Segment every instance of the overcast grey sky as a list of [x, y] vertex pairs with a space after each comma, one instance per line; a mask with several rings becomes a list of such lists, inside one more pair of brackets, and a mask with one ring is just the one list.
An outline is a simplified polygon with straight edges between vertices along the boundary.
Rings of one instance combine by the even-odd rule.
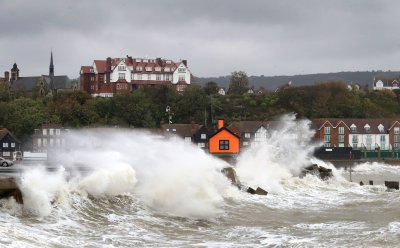
[[187, 59], [192, 73], [196, 76], [213, 76], [226, 75], [235, 70], [244, 70], [250, 75], [286, 75], [341, 71], [374, 70], [399, 70], [400, 48], [399, 15], [400, 1], [352, 0], [277, 0], [273, 1], [263, 0], [200, 0], [148, 0], [66, 1], [44, 0], [0, 0], [0, 71], [10, 70], [14, 61], [19, 65], [21, 77], [48, 73], [50, 50], [54, 51], [55, 75], [67, 75], [73, 78], [78, 77], [80, 65], [90, 65], [94, 59], [104, 59], [108, 56], [115, 57], [162, 57], [176, 60]]

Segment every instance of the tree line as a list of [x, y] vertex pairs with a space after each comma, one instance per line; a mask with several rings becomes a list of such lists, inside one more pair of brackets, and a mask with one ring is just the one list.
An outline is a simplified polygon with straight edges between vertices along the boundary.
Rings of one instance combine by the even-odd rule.
[[7, 128], [23, 141], [27, 139], [41, 124], [48, 123], [61, 124], [66, 127], [71, 128], [106, 126], [155, 128], [160, 126], [163, 121], [168, 122], [166, 107], [170, 106], [173, 123], [189, 123], [193, 121], [197, 123], [212, 126], [215, 119], [223, 118], [228, 122], [236, 120], [271, 120], [285, 113], [292, 112], [297, 113], [297, 118], [385, 118], [400, 117], [400, 92], [387, 90], [377, 91], [348, 85], [342, 82], [330, 82], [318, 83], [311, 86], [293, 87], [289, 85], [283, 86], [275, 91], [255, 90], [253, 94], [248, 92], [249, 86], [246, 72], [232, 72], [230, 86], [226, 95], [220, 95], [218, 83], [208, 82], [204, 87], [194, 84], [188, 86], [183, 93], [178, 93], [172, 86], [149, 86], [130, 92], [126, 92], [117, 95], [112, 98], [93, 98], [83, 92], [64, 93], [54, 97], [27, 96], [22, 94], [11, 94], [6, 87], [0, 86], [0, 125]]

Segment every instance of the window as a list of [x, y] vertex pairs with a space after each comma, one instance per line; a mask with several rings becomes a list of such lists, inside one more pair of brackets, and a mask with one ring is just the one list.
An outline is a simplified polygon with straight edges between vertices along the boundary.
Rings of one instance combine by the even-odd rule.
[[385, 142], [386, 138], [385, 135], [381, 135], [380, 138], [380, 142], [382, 142], [380, 143]]
[[135, 59], [136, 62], [141, 62], [141, 59]]
[[329, 143], [330, 141], [330, 135], [325, 135], [324, 137], [324, 141], [325, 143]]
[[244, 137], [245, 135], [245, 138], [250, 138], [250, 133], [245, 133]]
[[37, 142], [38, 147], [41, 147], [42, 144], [41, 139], [38, 139]]
[[92, 75], [90, 78], [90, 81], [94, 81], [94, 77]]
[[161, 80], [161, 74], [157, 74], [156, 76], [156, 80]]
[[3, 144], [3, 148], [8, 148], [9, 147], [8, 143], [4, 142]]
[[399, 150], [399, 143], [395, 143], [394, 146], [395, 150]]
[[47, 129], [43, 129], [43, 135], [47, 135]]
[[181, 73], [185, 73], [186, 71], [186, 69], [184, 68], [178, 68], [178, 72]]
[[166, 74], [165, 76], [165, 80], [171, 80], [171, 78], [169, 74]]
[[3, 156], [5, 157], [9, 157], [10, 156], [10, 152], [3, 152]]
[[151, 74], [148, 74], [147, 77], [148, 80], [151, 80]]
[[394, 142], [399, 142], [399, 135], [394, 135]]
[[126, 71], [126, 67], [124, 65], [120, 65], [119, 67], [118, 65], [118, 71]]
[[137, 80], [142, 80], [142, 74], [137, 74]]
[[339, 127], [339, 134], [344, 134], [344, 127]]
[[142, 67], [141, 66], [137, 66], [136, 69], [136, 71], [142, 71]]
[[220, 140], [219, 143], [219, 150], [229, 150], [229, 140]]
[[351, 132], [356, 132], [357, 129], [355, 125], [353, 123], [350, 127]]
[[185, 137], [185, 142], [191, 142], [191, 137]]
[[394, 134], [400, 134], [400, 128], [399, 127], [395, 127], [394, 130]]
[[330, 143], [326, 143], [325, 142], [324, 147], [330, 147], [332, 145]]
[[330, 134], [330, 127], [325, 127], [324, 130], [325, 135], [326, 134]]
[[118, 76], [119, 74], [119, 79], [125, 79], [125, 73], [119, 73]]
[[249, 144], [249, 142], [245, 141], [244, 143], [243, 141], [243, 146], [248, 146]]
[[91, 73], [94, 73], [94, 69], [92, 67], [90, 70]]
[[205, 143], [198, 143], [198, 147], [203, 148], [205, 147]]
[[371, 144], [372, 142], [372, 136], [371, 135], [367, 135], [366, 138], [366, 140], [367, 144]]
[[56, 129], [56, 135], [60, 135], [60, 129]]
[[148, 63], [148, 59], [143, 59], [144, 64], [145, 63]]
[[339, 147], [344, 147], [344, 143], [339, 143]]
[[54, 135], [54, 129], [49, 129], [49, 135]]
[[344, 135], [339, 135], [339, 143], [344, 143]]
[[161, 67], [157, 67], [156, 66], [155, 71], [160, 72], [161, 71]]
[[165, 67], [167, 68], [164, 68], [165, 73], [166, 72], [170, 72], [170, 68], [169, 67]]
[[358, 148], [358, 144], [357, 143], [353, 143], [353, 146], [352, 146], [354, 149]]
[[185, 75], [179, 75], [179, 81], [185, 81]]
[[358, 136], [357, 135], [353, 135], [352, 138], [352, 143], [358, 143]]
[[146, 71], [152, 71], [152, 67], [146, 67], [146, 69], [145, 67]]
[[206, 134], [201, 134], [201, 139], [206, 139]]
[[12, 149], [13, 148], [15, 148], [15, 143], [13, 141], [11, 144]]

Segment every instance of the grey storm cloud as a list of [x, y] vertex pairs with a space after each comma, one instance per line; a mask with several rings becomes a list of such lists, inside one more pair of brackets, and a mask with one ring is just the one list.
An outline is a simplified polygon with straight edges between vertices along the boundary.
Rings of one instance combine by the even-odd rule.
[[397, 69], [397, 57], [400, 52], [397, 11], [400, 6], [400, 2], [395, 1], [355, 0], [297, 0], [293, 1], [283, 0], [276, 1], [260, 0], [241, 1], [237, 0], [204, 1], [186, 0], [166, 1], [162, 0], [130, 1], [126, 0], [106, 1], [2, 0], [0, 4], [0, 71], [9, 70], [15, 61], [19, 65], [22, 76], [47, 74], [50, 51], [54, 51], [55, 71], [57, 75], [66, 74], [72, 78], [78, 77], [80, 65], [90, 65], [94, 59], [103, 59], [108, 56], [121, 57], [128, 55], [135, 57], [164, 57], [176, 60], [187, 59], [194, 76], [212, 76], [225, 75], [235, 70], [243, 70], [252, 75], [266, 75], [293, 74], [356, 70]]

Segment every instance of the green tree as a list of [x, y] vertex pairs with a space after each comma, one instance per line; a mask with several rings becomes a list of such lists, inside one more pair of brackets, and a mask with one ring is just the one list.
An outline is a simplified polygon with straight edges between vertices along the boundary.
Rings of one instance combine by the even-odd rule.
[[245, 93], [248, 89], [248, 87], [249, 83], [247, 74], [243, 71], [235, 71], [231, 73], [230, 83], [228, 93], [231, 94], [241, 94]]
[[208, 95], [213, 95], [218, 93], [219, 89], [219, 87], [217, 83], [212, 81], [208, 82], [207, 82], [203, 89], [204, 89], [205, 93]]

